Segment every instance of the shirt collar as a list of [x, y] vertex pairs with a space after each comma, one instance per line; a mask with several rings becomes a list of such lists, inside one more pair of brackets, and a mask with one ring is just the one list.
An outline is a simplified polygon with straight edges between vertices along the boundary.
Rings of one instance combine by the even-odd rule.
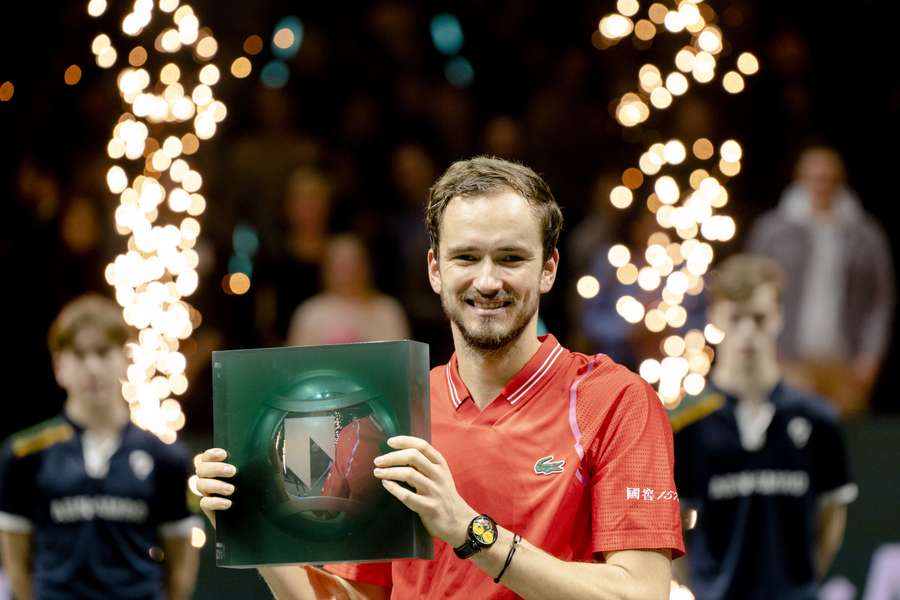
[[[528, 395], [551, 371], [553, 366], [564, 350], [555, 337], [551, 334], [537, 337], [541, 342], [541, 346], [518, 373], [513, 376], [500, 393], [511, 405], [516, 404]], [[459, 375], [457, 354], [454, 352], [445, 370], [450, 400], [456, 410], [471, 398], [471, 394]]]

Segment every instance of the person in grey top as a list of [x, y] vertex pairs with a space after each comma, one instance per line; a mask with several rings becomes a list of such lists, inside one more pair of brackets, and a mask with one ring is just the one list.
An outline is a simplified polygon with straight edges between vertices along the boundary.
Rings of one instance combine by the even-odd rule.
[[794, 181], [784, 192], [777, 207], [762, 215], [754, 224], [747, 238], [747, 251], [771, 257], [787, 274], [784, 295], [785, 326], [779, 341], [779, 348], [787, 380], [831, 399], [844, 416], [861, 413], [867, 409], [868, 397], [888, 347], [895, 300], [895, 285], [891, 253], [884, 229], [863, 209], [857, 195], [846, 186], [843, 160], [832, 147], [814, 146], [804, 150], [798, 158]]

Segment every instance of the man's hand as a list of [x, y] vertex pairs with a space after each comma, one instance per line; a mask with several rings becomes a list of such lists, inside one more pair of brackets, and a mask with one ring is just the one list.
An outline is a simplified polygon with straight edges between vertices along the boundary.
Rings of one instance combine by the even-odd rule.
[[[375, 458], [374, 476], [380, 479], [386, 490], [419, 515], [429, 533], [445, 541], [452, 547], [457, 547], [465, 543], [468, 524], [478, 513], [464, 501], [457, 491], [450, 469], [444, 457], [425, 440], [408, 436], [396, 436], [387, 440], [387, 444], [397, 450]], [[402, 482], [412, 487], [415, 492], [397, 483]]]
[[225, 510], [231, 507], [232, 503], [231, 499], [220, 497], [233, 495], [235, 486], [218, 478], [233, 477], [236, 473], [236, 467], [224, 462], [227, 457], [227, 451], [217, 448], [212, 448], [194, 457], [195, 472], [198, 477], [197, 488], [203, 497], [199, 500], [201, 508], [214, 527], [216, 526], [215, 511]]

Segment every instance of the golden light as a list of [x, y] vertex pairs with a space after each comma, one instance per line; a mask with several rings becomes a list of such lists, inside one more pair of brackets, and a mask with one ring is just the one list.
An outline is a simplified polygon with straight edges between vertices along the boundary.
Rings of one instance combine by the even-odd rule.
[[724, 332], [712, 323], [708, 323], [704, 329], [704, 335], [707, 341], [712, 345], [716, 345], [720, 343], [724, 340], [725, 334]]
[[[617, 13], [613, 13], [605, 16], [600, 21], [599, 26], [599, 30], [604, 37], [611, 39], [620, 39], [625, 37], [631, 33], [633, 29], [633, 21], [627, 17]], [[291, 33], [292, 38], [290, 43], [293, 43], [293, 33]], [[291, 46], [289, 44], [283, 47]]]
[[202, 528], [194, 527], [191, 530], [191, 545], [195, 548], [201, 548], [205, 545], [206, 541], [206, 535]]
[[619, 298], [616, 304], [616, 309], [620, 316], [630, 323], [635, 324], [641, 321], [644, 316], [644, 307], [640, 302], [631, 296], [626, 295]]
[[658, 87], [662, 85], [662, 78], [659, 70], [655, 65], [647, 64], [641, 67], [638, 74], [641, 88], [645, 91], [649, 93]]
[[671, 72], [666, 78], [665, 87], [675, 96], [683, 95], [688, 89], [688, 80], [681, 72]]
[[663, 150], [663, 155], [666, 161], [670, 164], [676, 165], [682, 163], [686, 157], [686, 150], [683, 144], [678, 139], [673, 139], [666, 143]]
[[[660, 171], [662, 165], [657, 161], [648, 152], [641, 155], [639, 162], [639, 167], [642, 172], [647, 175], [654, 175]], [[668, 94], [667, 89], [664, 93]], [[665, 88], [657, 88], [661, 90]]]
[[711, 141], [706, 138], [699, 138], [692, 144], [692, 151], [697, 158], [701, 160], [707, 160], [713, 156], [714, 152], [714, 147]]
[[685, 392], [694, 396], [698, 395], [702, 392], [706, 385], [705, 378], [698, 373], [689, 373], [683, 380], [683, 385]]
[[87, 11], [90, 16], [94, 17], [98, 17], [102, 15], [105, 11], [107, 7], [107, 3], [106, 0], [90, 0], [87, 7]]
[[261, 53], [263, 46], [263, 39], [258, 35], [251, 35], [244, 40], [243, 49], [245, 53], [252, 56]]
[[692, 71], [695, 61], [695, 55], [694, 50], [690, 47], [685, 47], [678, 51], [675, 57], [675, 64], [678, 69], [683, 72], [688, 73]]
[[654, 184], [654, 191], [663, 204], [673, 205], [678, 201], [680, 192], [677, 182], [669, 175], [658, 177]]
[[67, 85], [75, 85], [81, 80], [82, 72], [79, 66], [73, 64], [66, 69], [64, 73], [64, 80]]
[[579, 278], [576, 284], [576, 289], [579, 296], [585, 299], [590, 299], [595, 297], [599, 294], [600, 288], [600, 284], [596, 277], [590, 275], [586, 275]]
[[232, 62], [230, 69], [231, 74], [236, 78], [240, 79], [245, 78], [250, 75], [252, 68], [250, 61], [245, 57], [239, 57]]
[[722, 82], [724, 89], [731, 94], [737, 94], [744, 90], [745, 86], [743, 77], [735, 71], [728, 71], [723, 77]]
[[717, 30], [713, 28], [707, 28], [700, 33], [697, 39], [698, 46], [703, 50], [710, 53], [715, 54], [721, 51], [722, 47], [722, 42], [721, 33]]
[[220, 80], [220, 73], [219, 68], [212, 64], [205, 65], [200, 71], [199, 78], [201, 83], [207, 86], [213, 86]]
[[658, 360], [650, 358], [643, 361], [642, 362], [639, 367], [639, 373], [641, 377], [651, 385], [657, 383], [660, 378], [661, 366]]
[[632, 190], [639, 188], [643, 183], [644, 176], [638, 168], [630, 167], [623, 172], [622, 179], [622, 183], [628, 188]]
[[737, 67], [740, 72], [745, 75], [752, 75], [758, 72], [759, 68], [759, 61], [751, 52], [744, 52], [739, 55], [737, 62]]
[[626, 265], [629, 263], [631, 256], [630, 250], [625, 246], [621, 244], [616, 244], [609, 249], [607, 258], [611, 265], [618, 268]]
[[613, 206], [619, 209], [623, 209], [629, 207], [633, 200], [633, 195], [631, 190], [627, 187], [620, 185], [613, 188], [610, 193], [610, 201]]
[[737, 175], [741, 171], [741, 166], [740, 162], [729, 162], [724, 160], [719, 160], [718, 168], [722, 174], [728, 177], [733, 177]]
[[295, 36], [293, 30], [288, 27], [284, 27], [275, 32], [273, 38], [273, 42], [276, 47], [283, 49], [291, 48], [295, 41]]
[[[103, 272], [108, 283], [115, 288], [115, 296], [127, 323], [139, 330], [138, 343], [130, 345], [130, 363], [121, 392], [129, 403], [133, 422], [157, 435], [164, 443], [173, 443], [186, 420], [179, 402], [170, 396], [187, 392], [186, 357], [178, 343], [189, 338], [202, 319], [200, 314], [182, 299], [197, 291], [199, 255], [193, 248], [202, 229], [197, 218], [206, 208], [205, 198], [195, 192], [202, 186], [202, 177], [179, 156], [196, 152], [200, 142], [195, 134], [165, 135], [166, 123], [189, 121], [200, 110], [209, 112], [207, 118], [214, 127], [200, 127], [208, 138], [214, 131], [215, 122], [227, 114], [224, 104], [214, 98], [208, 84], [218, 80], [218, 68], [207, 64], [199, 73], [200, 84], [192, 92], [202, 104], [199, 109], [178, 82], [184, 74], [174, 61], [163, 64], [155, 83], [147, 70], [140, 68], [148, 59], [147, 50], [138, 45], [129, 52], [129, 67], [122, 69], [115, 81], [123, 100], [131, 106], [117, 122], [105, 151], [112, 160], [126, 159], [138, 162], [133, 170], [144, 171], [130, 180], [125, 168], [117, 164], [110, 167], [105, 176], [110, 191], [120, 197], [114, 216], [116, 232], [127, 237], [127, 251], [116, 258]], [[205, 28], [204, 39], [199, 42], [199, 21], [190, 7], [172, 0], [161, 0], [159, 6], [163, 13], [174, 11], [173, 21], [178, 28], [166, 27], [154, 46], [159, 52], [171, 52], [209, 40], [215, 48], [215, 41]], [[121, 24], [126, 35], [139, 35], [151, 21], [153, 0], [138, 0]], [[91, 43], [101, 66], [115, 62], [115, 52], [104, 33]], [[162, 223], [160, 205], [165, 202], [176, 217], [175, 223]], [[169, 174], [176, 185], [160, 183], [162, 174]], [[148, 123], [154, 125], [154, 137], [150, 137]]]
[[656, 35], [656, 27], [650, 20], [642, 19], [635, 24], [634, 30], [634, 34], [640, 41], [649, 41]]
[[[200, 58], [206, 60], [211, 59], [216, 54], [218, 47], [217, 41], [211, 36], [201, 38], [196, 46], [195, 51]], [[249, 65], [248, 67], [247, 74], [249, 74]]]
[[229, 276], [229, 285], [231, 292], [237, 295], [242, 295], [249, 291], [251, 284], [250, 278], [245, 274], [241, 272], [234, 273]]
[[115, 64], [117, 57], [117, 52], [111, 45], [105, 48], [96, 56], [96, 64], [102, 68], [110, 68]]
[[15, 87], [11, 81], [4, 81], [2, 85], [0, 85], [0, 102], [9, 102], [12, 98], [15, 91]]
[[178, 81], [180, 77], [180, 69], [173, 63], [167, 63], [161, 70], [159, 80], [164, 84], [169, 85]]
[[141, 46], [137, 46], [131, 50], [128, 56], [128, 61], [131, 66], [135, 67], [139, 67], [145, 64], [148, 56], [146, 50]]
[[638, 275], [638, 270], [636, 266], [629, 263], [617, 269], [616, 275], [619, 282], [624, 285], [630, 285], [636, 282]]
[[661, 278], [658, 272], [650, 267], [644, 267], [638, 271], [638, 284], [643, 290], [650, 291], [657, 289], [661, 282]]
[[685, 350], [685, 341], [679, 336], [673, 335], [666, 338], [663, 343], [663, 350], [666, 355], [677, 357], [682, 355]]
[[648, 311], [645, 316], [644, 323], [649, 332], [658, 333], [664, 330], [667, 325], [663, 311], [659, 310], [657, 307]]
[[677, 11], [668, 11], [664, 19], [663, 24], [668, 31], [672, 33], [678, 33], [684, 30], [685, 26], [684, 17]]
[[111, 41], [108, 35], [104, 34], [98, 34], [93, 40], [91, 46], [91, 50], [94, 55], [98, 56], [107, 48], [111, 46]]
[[[639, 156], [636, 167], [629, 167], [622, 173], [622, 183], [609, 193], [613, 206], [630, 207], [648, 177], [654, 177], [652, 193], [646, 195], [646, 206], [662, 229], [649, 236], [645, 254], [646, 266], [632, 263], [631, 251], [619, 244], [607, 257], [616, 269], [617, 280], [624, 285], [638, 284], [642, 290], [656, 294], [662, 299], [646, 305], [632, 296], [622, 296], [616, 303], [617, 314], [630, 323], [642, 322], [649, 332], [660, 333], [669, 328], [680, 329], [687, 323], [688, 313], [682, 303], [686, 295], [696, 296], [704, 291], [704, 277], [713, 261], [714, 249], [708, 242], [723, 242], [735, 238], [736, 226], [733, 217], [715, 212], [727, 204], [729, 195], [722, 182], [740, 173], [742, 150], [736, 140], [728, 140], [717, 150], [710, 140], [701, 136], [690, 144], [691, 157], [685, 143], [677, 139], [654, 143]], [[674, 49], [675, 70], [663, 77], [657, 65], [643, 64], [638, 73], [638, 90], [623, 94], [615, 104], [614, 117], [625, 128], [646, 122], [652, 110], [668, 109], [677, 97], [689, 91], [688, 73], [698, 83], [711, 83], [717, 76], [718, 56], [728, 47], [725, 57], [732, 54], [717, 23], [722, 22], [712, 7], [699, 0], [676, 0], [674, 11], [658, 1], [649, 6], [648, 19], [636, 19], [640, 0], [617, 0], [618, 13], [606, 15], [599, 23], [599, 36], [592, 36], [592, 44], [601, 49], [611, 48], [618, 39], [634, 32], [636, 40], [650, 41], [661, 25], [670, 33], [690, 32], [693, 44]], [[721, 333], [712, 325], [689, 331], [684, 337], [669, 335], [659, 346], [667, 356], [661, 362], [651, 359], [641, 362], [641, 376], [657, 386], [658, 396], [669, 409], [678, 404], [685, 393], [696, 394], [704, 389], [714, 353], [708, 343], [720, 341]], [[723, 87], [732, 94], [744, 90], [744, 75], [755, 73], [759, 67], [757, 58], [747, 51], [738, 56], [735, 68], [722, 76]], [[680, 166], [689, 159], [718, 161], [711, 167], [687, 166], [685, 188], [681, 188], [681, 168], [668, 175], [668, 166]], [[658, 139], [660, 133], [650, 129], [647, 136]], [[648, 45], [634, 44], [639, 51]], [[709, 174], [717, 167], [716, 177]]]
[[648, 10], [648, 16], [652, 22], [658, 25], [662, 25], [668, 12], [668, 8], [664, 4], [658, 3], [652, 3]]
[[181, 137], [182, 149], [183, 154], [187, 155], [191, 155], [195, 153], [199, 148], [199, 139], [192, 133], [187, 133]]
[[657, 87], [651, 92], [650, 97], [651, 104], [656, 108], [661, 109], [667, 108], [671, 105], [673, 98], [669, 90], [664, 87]]
[[630, 17], [636, 14], [640, 7], [638, 0], [617, 0], [617, 9], [622, 15]]

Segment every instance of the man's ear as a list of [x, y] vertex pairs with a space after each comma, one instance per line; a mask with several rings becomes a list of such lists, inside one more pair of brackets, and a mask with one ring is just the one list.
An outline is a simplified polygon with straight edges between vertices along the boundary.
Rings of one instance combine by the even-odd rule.
[[544, 263], [542, 268], [540, 286], [540, 293], [544, 294], [551, 290], [557, 274], [559, 261], [560, 257], [558, 249], [554, 248], [549, 258]]
[[429, 281], [434, 292], [440, 295], [442, 288], [442, 283], [439, 268], [438, 259], [434, 251], [434, 249], [430, 248], [427, 253], [427, 261]]

